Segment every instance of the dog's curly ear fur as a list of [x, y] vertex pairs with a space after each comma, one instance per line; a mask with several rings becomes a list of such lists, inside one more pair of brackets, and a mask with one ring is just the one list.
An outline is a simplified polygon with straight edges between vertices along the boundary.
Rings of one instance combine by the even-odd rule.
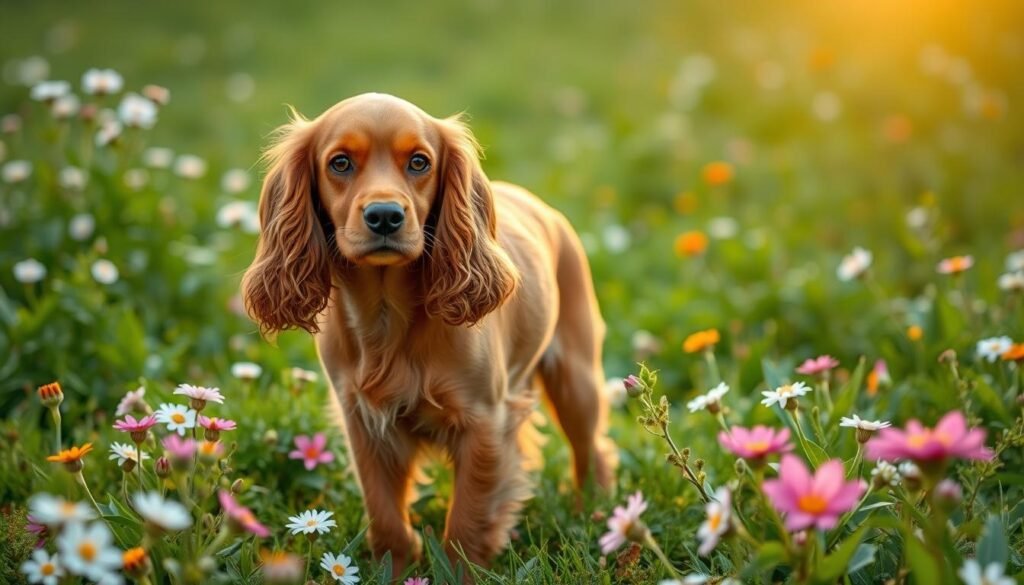
[[478, 144], [466, 125], [457, 117], [438, 121], [443, 143], [443, 160], [438, 199], [435, 203], [436, 223], [435, 237], [426, 272], [426, 313], [451, 325], [473, 324], [501, 305], [514, 291], [519, 279], [518, 271], [496, 241], [497, 219], [490, 185], [480, 166]]
[[262, 158], [268, 167], [259, 202], [260, 236], [256, 256], [244, 276], [242, 286], [246, 309], [265, 335], [273, 335], [285, 329], [300, 328], [313, 333], [318, 331], [317, 317], [326, 307], [332, 286], [328, 242], [316, 209], [315, 173], [310, 150], [314, 124], [293, 112], [293, 121], [278, 128], [276, 138]]

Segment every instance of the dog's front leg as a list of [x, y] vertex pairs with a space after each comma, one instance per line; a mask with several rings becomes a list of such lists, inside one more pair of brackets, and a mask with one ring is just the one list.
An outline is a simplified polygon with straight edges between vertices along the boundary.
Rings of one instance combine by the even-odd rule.
[[380, 559], [387, 550], [391, 552], [393, 563], [393, 575], [400, 575], [411, 561], [419, 560], [421, 552], [421, 539], [413, 530], [409, 519], [408, 506], [413, 494], [413, 475], [418, 449], [415, 440], [399, 429], [394, 429], [385, 437], [373, 435], [367, 430], [358, 414], [346, 414], [346, 425], [351, 449], [370, 522], [368, 539], [375, 558]]

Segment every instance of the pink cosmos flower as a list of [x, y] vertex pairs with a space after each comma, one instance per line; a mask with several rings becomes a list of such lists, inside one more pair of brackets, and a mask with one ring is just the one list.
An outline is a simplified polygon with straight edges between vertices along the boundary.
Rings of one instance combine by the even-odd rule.
[[831, 370], [839, 365], [839, 361], [829, 355], [822, 355], [813, 359], [808, 359], [796, 369], [797, 373], [810, 376], [822, 374]]
[[154, 415], [146, 415], [137, 421], [132, 415], [126, 415], [124, 419], [116, 421], [113, 427], [115, 430], [132, 433], [138, 433], [147, 431], [158, 423]]
[[45, 547], [47, 535], [47, 527], [39, 522], [30, 514], [26, 518], [26, 531], [37, 536], [38, 539], [33, 548], [40, 548]]
[[734, 454], [745, 459], [762, 459], [771, 454], [787, 452], [794, 448], [793, 444], [789, 443], [790, 433], [788, 427], [778, 430], [761, 425], [757, 425], [751, 429], [740, 427], [732, 427], [731, 434], [724, 431], [720, 432], [718, 438], [721, 445]]
[[813, 527], [824, 530], [835, 527], [840, 516], [853, 508], [868, 486], [861, 480], [846, 482], [843, 464], [840, 459], [832, 459], [822, 465], [813, 476], [798, 456], [786, 455], [782, 459], [778, 479], [764, 481], [763, 490], [777, 510], [785, 515], [786, 529], [793, 532]]
[[144, 397], [146, 391], [145, 387], [141, 386], [137, 389], [126, 393], [116, 407], [115, 416], [122, 416], [134, 411], [143, 412], [151, 412], [151, 408], [146, 402]]
[[306, 470], [312, 470], [318, 465], [322, 463], [331, 463], [334, 459], [334, 455], [330, 452], [325, 450], [326, 444], [326, 436], [322, 433], [317, 433], [311, 438], [305, 435], [297, 435], [294, 439], [296, 449], [289, 453], [289, 459], [303, 460]]
[[251, 533], [262, 538], [269, 536], [269, 530], [257, 520], [251, 510], [237, 502], [237, 501], [229, 491], [221, 489], [218, 493], [218, 498], [221, 506], [232, 527], [236, 530]]
[[215, 417], [207, 417], [200, 414], [197, 419], [200, 426], [208, 430], [225, 431], [235, 430], [237, 427], [236, 422], [232, 420]]
[[404, 581], [403, 585], [430, 585], [429, 578], [423, 577], [412, 577]]
[[984, 445], [986, 433], [983, 429], [968, 429], [964, 415], [959, 411], [953, 411], [945, 415], [933, 429], [922, 426], [918, 420], [910, 420], [904, 429], [888, 428], [883, 429], [866, 444], [866, 457], [875, 460], [886, 460], [909, 459], [918, 462], [941, 461], [952, 458], [989, 460], [995, 455]]
[[171, 459], [180, 460], [188, 460], [192, 458], [195, 453], [197, 445], [193, 439], [183, 439], [174, 433], [164, 438], [162, 445], [170, 456]]
[[609, 531], [599, 538], [599, 542], [603, 554], [609, 554], [620, 547], [629, 540], [636, 538], [636, 528], [644, 529], [639, 517], [647, 508], [647, 504], [644, 500], [642, 492], [638, 491], [627, 498], [627, 507], [616, 506], [611, 517], [607, 521]]

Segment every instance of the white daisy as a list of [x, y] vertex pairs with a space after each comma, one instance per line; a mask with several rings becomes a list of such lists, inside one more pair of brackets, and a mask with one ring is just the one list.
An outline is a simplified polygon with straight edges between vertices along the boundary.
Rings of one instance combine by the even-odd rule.
[[1019, 271], [1002, 274], [998, 280], [998, 285], [1001, 290], [1009, 292], [1020, 292], [1024, 291], [1024, 271]]
[[292, 380], [309, 383], [315, 383], [318, 379], [318, 375], [316, 372], [296, 367], [292, 367], [291, 372]]
[[229, 194], [236, 194], [246, 190], [251, 183], [251, 178], [248, 172], [242, 169], [230, 169], [223, 174], [221, 182], [221, 186], [224, 191]]
[[717, 545], [721, 537], [727, 533], [731, 526], [731, 493], [726, 487], [720, 487], [715, 492], [713, 501], [708, 502], [705, 507], [706, 519], [700, 526], [697, 535], [701, 542], [698, 552], [701, 556], [708, 556]]
[[764, 405], [769, 407], [775, 404], [779, 404], [782, 408], [786, 408], [789, 400], [793, 400], [808, 393], [811, 389], [807, 385], [802, 382], [794, 382], [796, 383], [783, 385], [772, 391], [762, 391], [762, 394], [765, 398], [760, 402]]
[[115, 412], [115, 416], [119, 417], [134, 412], [148, 412], [150, 409], [144, 398], [146, 390], [142, 385], [137, 389], [126, 393], [119, 403]]
[[236, 200], [228, 203], [221, 207], [218, 211], [216, 217], [217, 224], [223, 228], [232, 228], [236, 227], [240, 228], [247, 233], [257, 233], [259, 230], [259, 216], [255, 203], [248, 201]]
[[997, 562], [990, 563], [983, 569], [980, 564], [976, 559], [968, 559], [957, 573], [966, 585], [1015, 585], [1016, 581], [1014, 578], [1004, 575], [1005, 568], [1001, 563]]
[[336, 526], [336, 521], [330, 518], [334, 512], [315, 510], [305, 511], [295, 516], [289, 517], [289, 523], [285, 526], [294, 534], [325, 534], [329, 532], [331, 528]]
[[81, 523], [95, 518], [94, 510], [85, 504], [78, 502], [71, 502], [59, 497], [44, 493], [40, 493], [32, 496], [28, 501], [29, 513], [38, 523], [50, 526], [54, 526], [69, 523]]
[[653, 334], [646, 330], [637, 330], [632, 336], [631, 341], [633, 350], [637, 361], [643, 361], [652, 356], [662, 351], [662, 342]]
[[110, 261], [106, 259], [98, 259], [91, 265], [91, 273], [94, 279], [100, 284], [109, 285], [115, 283], [119, 277], [119, 272], [116, 266]]
[[183, 505], [175, 501], [166, 499], [157, 492], [137, 493], [132, 498], [136, 510], [139, 514], [150, 526], [155, 527], [163, 531], [180, 531], [192, 525], [192, 517]]
[[136, 168], [126, 170], [123, 176], [123, 182], [131, 191], [139, 191], [145, 187], [149, 182], [149, 174], [146, 169]]
[[613, 377], [607, 379], [604, 386], [604, 393], [608, 400], [610, 405], [614, 407], [618, 407], [625, 403], [628, 396], [624, 384], [623, 378]]
[[95, 218], [90, 214], [84, 213], [74, 215], [69, 223], [68, 231], [73, 240], [79, 241], [83, 241], [89, 238], [94, 233], [95, 227]]
[[113, 545], [113, 535], [104, 522], [94, 522], [88, 525], [76, 523], [68, 524], [56, 541], [62, 562], [67, 570], [73, 574], [85, 576], [95, 581], [99, 581], [115, 570], [122, 566], [122, 552]]
[[731, 389], [726, 383], [721, 382], [705, 394], [698, 396], [687, 403], [688, 410], [692, 413], [707, 409], [715, 413], [720, 405], [721, 398]]
[[87, 177], [84, 171], [78, 167], [68, 166], [61, 169], [58, 176], [58, 182], [62, 188], [74, 191], [81, 191], [85, 186]]
[[854, 428], [859, 430], [872, 431], [876, 431], [883, 428], [887, 428], [891, 426], [891, 422], [885, 421], [871, 421], [860, 419], [858, 415], [855, 414], [851, 417], [842, 417], [840, 423], [840, 427]]
[[110, 120], [101, 123], [98, 131], [95, 136], [95, 142], [98, 147], [104, 147], [113, 143], [121, 134], [123, 130], [121, 123], [115, 120]]
[[859, 247], [855, 247], [851, 254], [844, 256], [837, 270], [837, 275], [840, 280], [845, 281], [849, 281], [857, 278], [864, 274], [872, 264], [872, 253], [863, 248]]
[[3, 165], [1, 174], [4, 182], [11, 184], [19, 183], [27, 179], [32, 174], [32, 163], [25, 160], [11, 160]]
[[195, 400], [201, 400], [205, 402], [214, 402], [219, 404], [223, 404], [224, 398], [218, 388], [210, 388], [198, 386], [194, 386], [189, 384], [180, 384], [174, 392], [175, 395], [183, 395]]
[[1022, 249], [1009, 254], [1006, 259], [1005, 264], [1007, 271], [1011, 272], [1024, 271], [1024, 249]]
[[357, 574], [359, 571], [358, 567], [353, 564], [351, 558], [343, 554], [334, 555], [328, 552], [322, 556], [320, 566], [325, 570], [337, 581], [346, 585], [352, 585], [359, 582], [359, 578]]
[[898, 486], [901, 480], [901, 476], [897, 467], [881, 459], [871, 471], [872, 483], [879, 487], [885, 486], [894, 487]]
[[[125, 462], [130, 460], [139, 463], [139, 454], [137, 448], [133, 445], [115, 442], [110, 445], [110, 460], [117, 460], [117, 466], [123, 466]], [[142, 461], [150, 459], [150, 455], [146, 452], [142, 452]]]
[[143, 153], [143, 161], [146, 166], [158, 169], [166, 169], [170, 167], [174, 159], [174, 154], [171, 149], [163, 147], [149, 147]]
[[93, 68], [88, 70], [83, 74], [82, 81], [82, 88], [85, 93], [91, 95], [108, 95], [120, 92], [123, 86], [123, 78], [117, 71], [110, 69], [103, 69]]
[[236, 362], [231, 367], [231, 374], [235, 377], [242, 380], [254, 380], [259, 378], [262, 373], [262, 367], [255, 363], [249, 362]]
[[181, 436], [185, 436], [187, 429], [195, 428], [196, 422], [197, 411], [189, 408], [183, 405], [163, 403], [155, 414], [157, 421], [166, 424], [169, 432], [176, 432]]
[[157, 118], [157, 106], [150, 100], [135, 93], [128, 93], [122, 99], [118, 107], [118, 117], [126, 126], [135, 128], [150, 129], [156, 124]]
[[910, 461], [905, 461], [899, 464], [898, 469], [899, 477], [907, 479], [920, 479], [921, 473], [920, 468], [914, 463]]
[[175, 174], [183, 178], [190, 179], [199, 179], [206, 173], [207, 165], [203, 159], [197, 156], [189, 154], [182, 154], [176, 158], [174, 169]]
[[30, 258], [16, 263], [13, 267], [14, 276], [17, 281], [26, 284], [31, 284], [41, 281], [45, 276], [47, 271], [45, 266], [33, 258]]
[[996, 361], [1013, 346], [1013, 340], [1007, 336], [999, 336], [983, 339], [977, 342], [976, 351], [978, 357], [991, 363]]
[[55, 554], [51, 557], [45, 549], [38, 548], [33, 551], [30, 560], [25, 561], [20, 568], [21, 572], [25, 574], [29, 583], [40, 583], [44, 585], [57, 585], [60, 579], [65, 574], [63, 568], [59, 563], [59, 555]]
[[66, 120], [74, 116], [79, 112], [80, 106], [80, 99], [75, 95], [70, 93], [54, 99], [50, 107], [52, 116], [58, 120]]
[[70, 84], [65, 81], [43, 81], [33, 86], [30, 92], [30, 96], [34, 101], [50, 102], [70, 92]]

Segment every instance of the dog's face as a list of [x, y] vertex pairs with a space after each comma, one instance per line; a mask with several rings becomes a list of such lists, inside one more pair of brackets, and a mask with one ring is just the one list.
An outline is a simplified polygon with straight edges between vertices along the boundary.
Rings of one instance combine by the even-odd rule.
[[338, 250], [348, 260], [357, 265], [401, 265], [416, 259], [423, 253], [428, 232], [427, 221], [437, 196], [443, 153], [442, 139], [435, 120], [409, 103], [387, 95], [369, 94], [347, 100], [325, 113], [318, 122], [311, 146], [319, 204], [332, 225]]
[[473, 324], [499, 306], [514, 291], [519, 274], [497, 241], [497, 219], [490, 184], [480, 167], [476, 140], [458, 117], [435, 119], [407, 101], [381, 94], [366, 94], [343, 101], [312, 121], [299, 116], [279, 129], [277, 138], [264, 155], [269, 167], [260, 198], [260, 241], [255, 258], [243, 281], [247, 309], [268, 334], [297, 326], [314, 333], [334, 288], [345, 283], [346, 274], [359, 269], [408, 269], [420, 279], [418, 299], [428, 316], [452, 325]]

